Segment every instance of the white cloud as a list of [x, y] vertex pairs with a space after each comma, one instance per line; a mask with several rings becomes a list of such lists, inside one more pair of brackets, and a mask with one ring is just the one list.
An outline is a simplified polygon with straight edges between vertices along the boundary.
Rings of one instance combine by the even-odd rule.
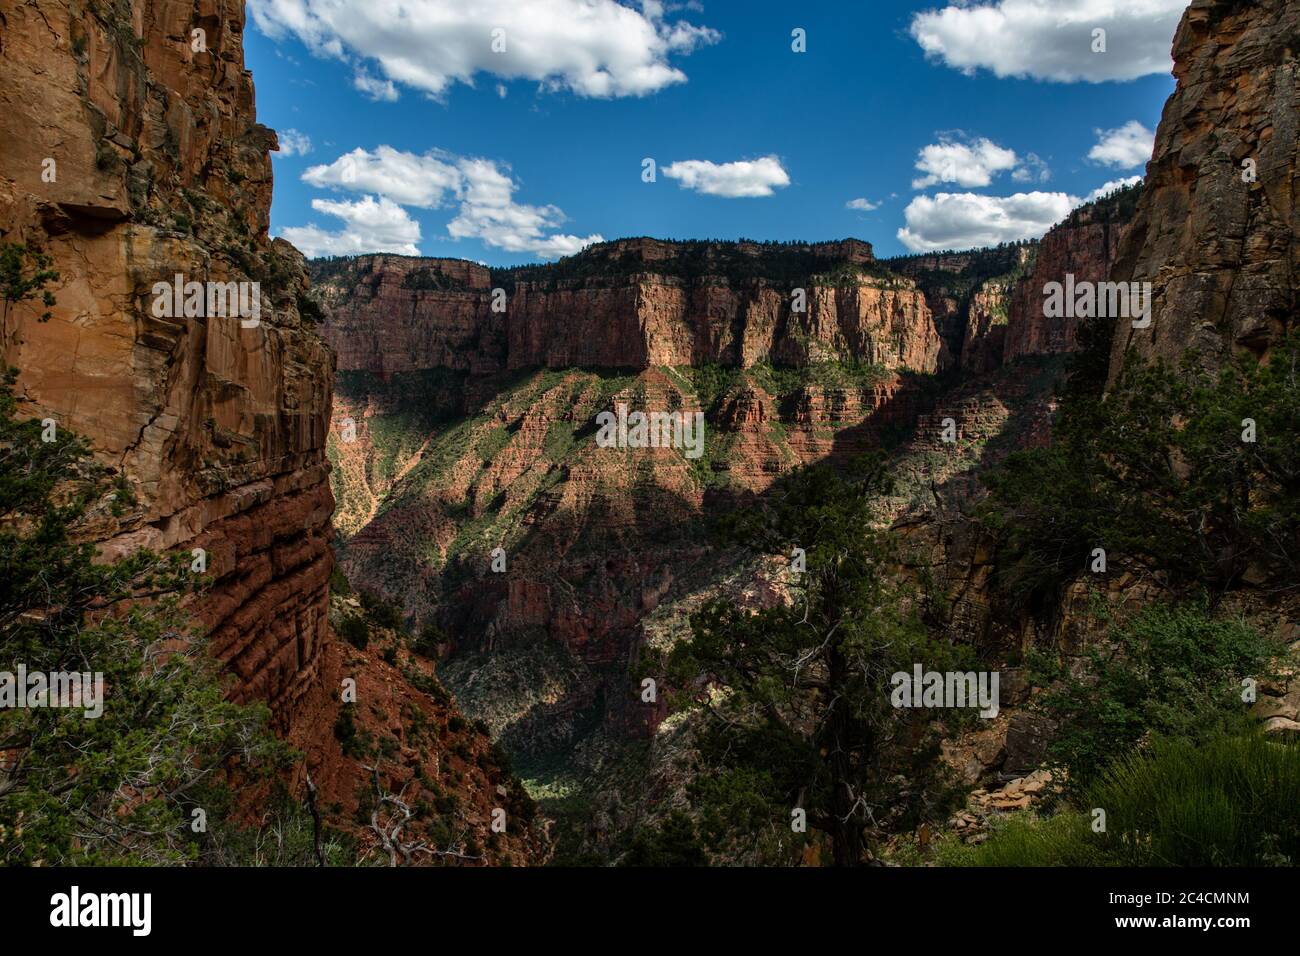
[[1116, 180], [1110, 181], [1094, 190], [1086, 197], [1085, 202], [1091, 202], [1101, 198], [1119, 189], [1131, 186], [1142, 181], [1143, 177], [1137, 175]]
[[461, 185], [462, 175], [455, 165], [455, 158], [435, 152], [423, 155], [402, 152], [382, 144], [372, 153], [358, 147], [329, 164], [312, 166], [302, 174], [302, 181], [319, 188], [334, 188], [382, 195], [401, 205], [429, 208], [439, 207], [448, 193], [455, 193]]
[[290, 128], [279, 132], [278, 137], [279, 148], [278, 155], [282, 157], [288, 157], [296, 155], [304, 155], [312, 150], [312, 144], [309, 136], [295, 129]]
[[555, 206], [534, 206], [515, 203], [512, 198], [517, 185], [490, 160], [468, 159], [458, 163], [463, 177], [460, 212], [448, 225], [448, 232], [455, 238], [478, 238], [488, 245], [514, 252], [533, 252], [541, 258], [554, 258], [575, 253], [590, 245], [604, 240], [598, 233], [583, 238], [567, 234], [543, 234], [565, 222], [563, 213]]
[[1118, 168], [1130, 168], [1145, 164], [1152, 157], [1154, 146], [1154, 133], [1135, 119], [1116, 129], [1096, 131], [1099, 142], [1089, 151], [1088, 158], [1096, 162]]
[[363, 68], [359, 68], [353, 76], [353, 86], [374, 102], [396, 102], [399, 98], [399, 93], [394, 83], [390, 80], [382, 80], [376, 78]]
[[[514, 252], [530, 252], [547, 259], [571, 254], [604, 238], [596, 233], [585, 237], [551, 232], [566, 220], [562, 211], [553, 205], [535, 206], [515, 202], [513, 197], [518, 187], [506, 168], [491, 160], [461, 157], [435, 150], [421, 156], [382, 145], [371, 151], [358, 148], [329, 163], [306, 169], [301, 179], [316, 187], [378, 195], [386, 209], [396, 210], [409, 220], [404, 206], [431, 209], [457, 202], [457, 214], [446, 226], [452, 239], [476, 238], [488, 245]], [[328, 242], [334, 246], [361, 245], [374, 240], [375, 229], [359, 230], [360, 236], [354, 241], [339, 234], [327, 234], [312, 226], [283, 230], [284, 237], [298, 245], [297, 235], [316, 250]], [[333, 207], [352, 206], [314, 199], [313, 208], [346, 218]], [[356, 251], [419, 251], [412, 249], [369, 249]], [[308, 251], [308, 245], [299, 245], [309, 256], [325, 253]], [[412, 243], [419, 240], [418, 224], [410, 220], [416, 228]]]
[[911, 250], [921, 252], [984, 247], [1000, 243], [1041, 237], [1050, 227], [1067, 217], [1081, 200], [1064, 193], [1035, 192], [995, 197], [969, 193], [940, 193], [932, 197], [922, 196], [913, 199], [905, 211], [906, 227], [898, 231], [898, 239]]
[[[383, 79], [441, 97], [456, 82], [472, 84], [477, 73], [487, 73], [504, 80], [523, 79], [539, 82], [545, 89], [567, 89], [581, 96], [602, 98], [646, 95], [688, 79], [669, 59], [722, 39], [716, 30], [666, 18], [663, 4], [651, 1], [638, 10], [611, 0], [384, 0], [248, 0], [257, 27], [273, 39], [293, 34], [318, 55], [375, 62]], [[503, 30], [504, 49], [494, 50], [493, 30]]]
[[775, 188], [782, 188], [789, 185], [790, 179], [777, 157], [767, 156], [759, 159], [718, 164], [704, 160], [691, 160], [675, 162], [663, 168], [662, 172], [667, 177], [678, 180], [681, 187], [706, 194], [730, 198], [746, 198], [770, 196]]
[[346, 225], [343, 230], [332, 232], [313, 225], [283, 228], [281, 235], [309, 257], [328, 255], [350, 255], [373, 252], [391, 252], [412, 255], [419, 255], [420, 226], [403, 208], [385, 197], [365, 196], [355, 201], [338, 201], [314, 199], [311, 205], [317, 211], [342, 219]]
[[[969, 74], [987, 68], [999, 77], [1024, 77], [1061, 82], [1125, 81], [1170, 71], [1172, 38], [1187, 0], [998, 0], [994, 2], [952, 1], [948, 6], [915, 14], [909, 31], [928, 56]], [[1105, 29], [1106, 52], [1094, 52], [1094, 29]]]
[[968, 144], [945, 138], [938, 143], [922, 148], [914, 167], [927, 175], [912, 182], [913, 188], [920, 190], [939, 183], [953, 183], [966, 187], [984, 187], [990, 185], [995, 174], [1017, 168], [1018, 160], [1015, 151], [997, 146], [985, 137]]
[[856, 198], [846, 203], [846, 208], [864, 212], [869, 212], [879, 209], [880, 205], [863, 198]]

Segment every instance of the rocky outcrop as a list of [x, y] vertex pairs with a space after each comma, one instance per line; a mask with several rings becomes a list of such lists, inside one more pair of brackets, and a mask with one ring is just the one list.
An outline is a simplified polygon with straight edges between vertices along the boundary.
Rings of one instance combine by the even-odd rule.
[[906, 256], [888, 260], [884, 263], [893, 271], [913, 279], [924, 294], [942, 341], [940, 368], [956, 364], [969, 374], [980, 374], [994, 370], [1001, 365], [1013, 287], [1035, 255], [1038, 243], [1026, 242], [963, 253]]
[[[58, 273], [47, 320], [39, 300], [6, 303], [0, 339], [5, 364], [17, 366], [22, 415], [49, 418], [84, 437], [136, 498], [124, 515], [100, 518], [90, 533], [105, 561], [143, 547], [201, 553], [212, 583], [190, 605], [210, 649], [233, 672], [232, 698], [269, 703], [276, 729], [306, 756], [287, 773], [294, 793], [315, 793], [327, 822], [351, 833], [362, 852], [382, 842], [358, 804], [374, 805], [382, 823], [396, 793], [422, 803], [407, 839], [427, 837], [412, 862], [474, 863], [536, 862], [546, 849], [529, 802], [484, 735], [467, 724], [435, 679], [432, 663], [412, 655], [395, 634], [376, 631], [383, 658], [341, 644], [329, 626], [333, 497], [327, 453], [335, 357], [315, 327], [303, 258], [287, 243], [267, 236], [276, 133], [255, 123], [252, 80], [243, 63], [244, 3], [221, 0], [106, 0], [88, 6], [59, 0], [6, 5], [0, 15], [0, 239], [49, 258]], [[203, 284], [193, 301], [158, 292], [178, 279]], [[244, 293], [238, 310], [209, 297], [216, 282]], [[249, 819], [263, 824], [267, 793], [248, 788]], [[498, 807], [510, 812], [509, 836], [490, 832], [488, 817]], [[345, 715], [339, 692], [345, 677], [355, 682], [357, 704]], [[473, 281], [473, 269], [445, 268], [458, 283]], [[344, 408], [363, 422], [365, 409]]]
[[340, 370], [366, 370], [387, 378], [395, 373], [441, 367], [481, 374], [535, 367], [643, 368], [714, 363], [747, 367], [764, 361], [791, 364], [850, 359], [893, 369], [934, 371], [939, 365], [940, 343], [931, 310], [913, 283], [876, 266], [868, 244], [858, 241], [793, 246], [664, 242], [644, 239], [602, 244], [554, 265], [494, 271], [456, 260], [377, 256], [313, 264], [314, 276], [329, 314], [324, 334], [338, 352]]
[[1194, 346], [1211, 362], [1239, 347], [1261, 355], [1295, 322], [1300, 310], [1300, 208], [1297, 204], [1300, 145], [1300, 8], [1287, 0], [1234, 3], [1221, 0], [1195, 0], [1186, 12], [1173, 42], [1177, 88], [1165, 106], [1136, 219], [1112, 275], [1117, 280], [1153, 283], [1155, 300], [1151, 326], [1141, 330], [1122, 322], [1117, 328], [1112, 357], [1113, 375], [1130, 347], [1145, 356], [1173, 359]]
[[[25, 302], [7, 309], [3, 331], [4, 361], [22, 370], [17, 385], [27, 411], [91, 438], [98, 457], [121, 474], [139, 506], [100, 531], [105, 558], [139, 548], [203, 548], [214, 587], [195, 607], [217, 654], [238, 677], [236, 697], [269, 701], [281, 723], [291, 720], [295, 702], [313, 680], [326, 634], [332, 501], [325, 455], [333, 355], [298, 308], [306, 289], [306, 273], [296, 249], [267, 237], [275, 134], [254, 122], [252, 78], [242, 65], [243, 4], [121, 2], [92, 6], [45, 0], [5, 8], [0, 79], [0, 234], [51, 256], [59, 275], [48, 322]], [[159, 316], [152, 286], [181, 281], [258, 283], [257, 315]]]
[[964, 371], [977, 375], [992, 371], [1002, 364], [1009, 316], [1009, 283], [996, 280], [991, 280], [984, 283], [972, 297], [969, 304], [961, 354], [961, 366]]
[[1130, 190], [1124, 193], [1124, 202], [1103, 200], [1077, 209], [1068, 220], [1049, 231], [1040, 242], [1032, 271], [1016, 283], [1011, 293], [1001, 361], [1008, 363], [1024, 356], [1072, 352], [1078, 348], [1077, 330], [1082, 317], [1072, 307], [1062, 316], [1046, 315], [1047, 289], [1050, 283], [1066, 284], [1070, 275], [1075, 283], [1105, 283], [1115, 262], [1120, 242], [1124, 234], [1131, 203]]
[[399, 373], [432, 368], [444, 368], [489, 374], [505, 367], [505, 329], [500, 314], [491, 310], [489, 270], [468, 261], [378, 255], [312, 264], [314, 292], [326, 305], [329, 315], [322, 331], [337, 354], [340, 372], [365, 370], [386, 378]]

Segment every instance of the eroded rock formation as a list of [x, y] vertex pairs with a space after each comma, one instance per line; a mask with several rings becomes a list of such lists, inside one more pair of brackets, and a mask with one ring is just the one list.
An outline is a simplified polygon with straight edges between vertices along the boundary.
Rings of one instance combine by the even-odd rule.
[[[0, 67], [0, 229], [6, 242], [19, 242], [50, 255], [60, 275], [48, 323], [26, 302], [8, 308], [3, 331], [4, 361], [21, 369], [17, 387], [29, 411], [91, 438], [98, 456], [122, 474], [138, 499], [138, 509], [101, 530], [106, 558], [141, 547], [204, 549], [215, 588], [196, 606], [216, 652], [238, 675], [237, 697], [268, 700], [282, 722], [291, 719], [295, 701], [312, 682], [326, 631], [332, 504], [324, 453], [331, 390], [332, 354], [297, 308], [307, 285], [301, 258], [290, 245], [267, 237], [275, 134], [254, 119], [252, 80], [243, 63], [241, 3], [118, 2], [97, 7], [44, 0], [6, 9]], [[182, 280], [259, 283], [258, 316], [158, 316], [152, 286]], [[203, 30], [202, 53], [192, 43], [193, 30]]]
[[1074, 351], [1078, 346], [1077, 332], [1081, 317], [1071, 308], [1062, 316], [1049, 316], [1045, 307], [1047, 301], [1046, 290], [1050, 283], [1065, 284], [1071, 275], [1075, 284], [1106, 282], [1115, 261], [1119, 244], [1126, 228], [1127, 208], [1103, 201], [1079, 208], [1068, 220], [1049, 231], [1040, 242], [1031, 272], [1017, 281], [1012, 289], [1002, 355], [1002, 362], [1010, 362], [1024, 356], [1053, 354]]
[[[868, 244], [856, 240], [792, 247], [737, 244], [675, 243], [643, 239], [602, 244], [555, 265], [493, 271], [458, 260], [377, 256], [313, 264], [314, 275], [329, 312], [324, 334], [339, 353], [339, 370], [366, 370], [382, 376], [440, 366], [479, 374], [535, 367], [641, 368], [712, 363], [747, 366], [766, 361], [791, 364], [850, 359], [894, 369], [934, 372], [940, 362], [940, 342], [931, 311], [915, 284], [876, 265]], [[795, 289], [802, 290], [806, 305], [800, 312], [795, 304]]]
[[[327, 821], [352, 833], [363, 851], [378, 838], [357, 804], [400, 793], [421, 811], [406, 840], [427, 842], [410, 862], [531, 862], [543, 854], [545, 840], [528, 823], [532, 805], [497, 760], [488, 740], [458, 714], [425, 661], [414, 656], [391, 633], [375, 632], [385, 644], [368, 654], [341, 643], [330, 627], [331, 515], [334, 504], [326, 455], [335, 355], [316, 330], [302, 257], [288, 243], [267, 237], [276, 133], [255, 122], [253, 84], [243, 60], [244, 4], [238, 0], [102, 0], [92, 4], [41, 0], [2, 7], [0, 20], [0, 240], [50, 257], [58, 275], [48, 322], [39, 301], [6, 302], [0, 340], [5, 364], [16, 366], [23, 416], [49, 418], [89, 439], [97, 457], [125, 480], [138, 505], [120, 518], [103, 517], [92, 531], [105, 560], [142, 548], [203, 550], [212, 587], [191, 604], [212, 651], [234, 673], [233, 698], [270, 704], [276, 729], [304, 753], [289, 784], [301, 796], [313, 777], [318, 808]], [[163, 309], [154, 286], [180, 283], [245, 283], [247, 310], [211, 310], [205, 286], [201, 308]], [[489, 833], [491, 808], [508, 806], [516, 824], [507, 837]], [[356, 718], [339, 707], [343, 678], [357, 683]], [[334, 616], [360, 613], [343, 602]], [[248, 816], [262, 823], [261, 803]]]
[[1152, 323], [1145, 330], [1119, 324], [1111, 360], [1114, 375], [1128, 347], [1148, 357], [1175, 359], [1188, 347], [1196, 348], [1210, 361], [1220, 361], [1232, 348], [1247, 348], [1261, 355], [1295, 322], [1300, 310], [1300, 206], [1297, 202], [1300, 161], [1300, 7], [1287, 0], [1261, 0], [1252, 3], [1196, 0], [1186, 13], [1174, 39], [1176, 90], [1165, 106], [1136, 219], [1112, 275], [1117, 280], [1153, 283], [1155, 298]]

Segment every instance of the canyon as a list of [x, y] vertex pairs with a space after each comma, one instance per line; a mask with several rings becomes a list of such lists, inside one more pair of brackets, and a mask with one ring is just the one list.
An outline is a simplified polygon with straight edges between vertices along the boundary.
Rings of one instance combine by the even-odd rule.
[[[901, 529], [912, 557], [904, 574], [934, 576], [952, 600], [946, 630], [973, 645], [1010, 651], [1031, 638], [1036, 622], [1007, 617], [991, 591], [989, 558], [966, 517], [982, 494], [977, 475], [1017, 448], [1049, 440], [1053, 385], [1077, 340], [1043, 312], [1042, 285], [1070, 271], [1083, 279], [1104, 280], [1138, 190], [1130, 189], [1082, 209], [1039, 242], [961, 254], [878, 261], [862, 240], [817, 244], [674, 243], [637, 238], [596, 246], [556, 264], [496, 270], [461, 261], [381, 255], [309, 263], [339, 367], [330, 442], [341, 567], [351, 583], [397, 605], [414, 630], [438, 634], [442, 676], [462, 707], [508, 749], [534, 794], [566, 794], [543, 805], [563, 817], [566, 801], [594, 799], [598, 808], [571, 843], [605, 847], [657, 805], [673, 804], [687, 772], [663, 756], [683, 731], [663, 724], [667, 709], [642, 700], [635, 670], [645, 651], [672, 646], [702, 602], [720, 593], [753, 608], [780, 598], [782, 569], [721, 543], [710, 531], [712, 519], [767, 494], [799, 466], [886, 450], [900, 486], [881, 517]], [[698, 460], [672, 448], [602, 448], [596, 440], [601, 417], [619, 407], [703, 416], [708, 440]], [[1012, 749], [1011, 765], [1033, 769], [1037, 745]], [[1015, 741], [1034, 737], [1019, 717], [1002, 721]], [[650, 742], [656, 757], [628, 762], [638, 740]], [[939, 440], [944, 422], [953, 422], [956, 443]], [[1013, 677], [1005, 692], [1014, 700], [1024, 684]], [[808, 311], [792, 308], [801, 289]]]
[[[1241, 348], [1263, 358], [1293, 324], [1297, 312], [1299, 84], [1293, 44], [1300, 12], [1280, 0], [1245, 5], [1196, 0], [1174, 39], [1176, 91], [1166, 107], [1145, 184], [1085, 205], [1035, 243], [880, 260], [862, 239], [817, 243], [679, 242], [640, 237], [599, 244], [554, 263], [497, 269], [462, 260], [379, 254], [308, 261], [268, 230], [276, 133], [256, 122], [253, 83], [243, 61], [243, 3], [43, 0], [4, 11], [0, 59], [0, 237], [49, 255], [59, 273], [48, 320], [29, 302], [6, 309], [0, 344], [25, 413], [86, 436], [138, 503], [121, 517], [101, 511], [86, 533], [107, 561], [140, 548], [205, 552], [212, 586], [190, 604], [214, 655], [230, 670], [232, 699], [267, 703], [277, 731], [301, 752], [287, 782], [297, 799], [318, 788], [331, 823], [364, 840], [367, 802], [397, 792], [442, 805], [488, 850], [468, 855], [483, 863], [546, 863], [554, 845], [519, 778], [583, 850], [602, 850], [679, 799], [689, 779], [692, 728], [642, 696], [636, 668], [644, 650], [670, 646], [688, 630], [690, 613], [719, 593], [750, 609], [781, 601], [789, 567], [720, 541], [710, 522], [762, 499], [800, 466], [884, 452], [899, 483], [879, 514], [905, 544], [901, 575], [935, 582], [947, 635], [1002, 663], [1004, 713], [980, 738], [944, 742], [965, 783], [1030, 775], [1040, 764], [1049, 728], [1025, 711], [1024, 652], [1042, 640], [1081, 644], [1088, 621], [1086, 588], [1070, 588], [1059, 607], [1010, 612], [993, 582], [995, 557], [972, 515], [985, 493], [979, 476], [1017, 450], [1048, 443], [1065, 357], [1081, 348], [1079, 324], [1045, 314], [1043, 288], [1063, 280], [1152, 282], [1156, 300], [1150, 329], [1118, 328], [1110, 356], [1112, 381], [1127, 353], [1171, 359], [1195, 345], [1214, 363]], [[598, 447], [598, 416], [621, 406], [703, 417], [708, 437], [698, 459], [670, 447]], [[258, 283], [261, 321], [154, 315], [151, 288], [180, 274], [197, 281]], [[393, 605], [401, 626], [376, 627], [363, 647], [338, 636], [366, 603], [339, 588]], [[500, 804], [528, 824], [495, 841], [487, 821]], [[338, 729], [352, 718], [376, 749], [358, 755]], [[1142, 586], [1123, 579], [1107, 598], [1140, 602]], [[363, 705], [344, 711], [338, 688], [351, 678]], [[208, 37], [202, 53], [188, 42], [195, 23]], [[1294, 612], [1271, 610], [1284, 631]]]

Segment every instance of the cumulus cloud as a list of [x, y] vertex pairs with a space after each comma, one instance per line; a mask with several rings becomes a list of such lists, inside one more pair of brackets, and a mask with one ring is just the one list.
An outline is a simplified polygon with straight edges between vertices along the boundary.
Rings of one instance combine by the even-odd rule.
[[311, 166], [302, 175], [302, 181], [317, 187], [380, 194], [401, 205], [428, 208], [439, 207], [449, 193], [454, 194], [462, 184], [462, 175], [456, 164], [455, 157], [435, 152], [423, 155], [400, 151], [382, 144], [372, 152], [359, 148], [343, 155], [330, 164]]
[[856, 198], [846, 203], [846, 208], [862, 212], [868, 212], [876, 210], [880, 208], [879, 204], [863, 198]]
[[564, 222], [564, 214], [554, 205], [534, 206], [514, 202], [513, 194], [518, 186], [490, 160], [461, 160], [459, 168], [464, 177], [460, 192], [462, 200], [458, 214], [448, 225], [448, 231], [455, 238], [478, 238], [488, 245], [514, 252], [531, 252], [544, 259], [574, 254], [589, 245], [603, 241], [603, 237], [597, 234], [582, 237], [566, 234], [544, 234]]
[[[476, 74], [487, 73], [504, 80], [526, 79], [552, 90], [569, 90], [581, 96], [602, 98], [646, 95], [688, 79], [670, 60], [722, 39], [716, 30], [668, 17], [663, 3], [650, 0], [636, 9], [611, 0], [422, 0], [250, 0], [249, 8], [259, 29], [275, 40], [292, 34], [319, 55], [376, 64], [382, 76], [373, 82], [405, 85], [438, 97], [456, 83], [473, 84]], [[369, 74], [357, 73], [357, 87], [369, 92], [361, 78]], [[381, 98], [390, 98], [390, 87], [384, 86]]]
[[775, 188], [782, 188], [789, 185], [790, 179], [777, 157], [768, 156], [757, 159], [718, 164], [705, 160], [689, 160], [675, 162], [663, 168], [663, 175], [678, 180], [680, 187], [705, 194], [731, 198], [763, 197], [772, 195]]
[[1045, 183], [1051, 179], [1051, 170], [1047, 163], [1033, 153], [1029, 153], [1022, 161], [1020, 166], [1015, 169], [1012, 174], [1012, 179], [1017, 182], [1026, 183]]
[[298, 155], [304, 155], [312, 150], [312, 144], [309, 136], [295, 129], [291, 128], [278, 132], [279, 150], [278, 156], [287, 157]]
[[1152, 158], [1154, 146], [1154, 133], [1135, 119], [1116, 129], [1106, 130], [1096, 130], [1098, 141], [1087, 155], [1090, 160], [1117, 168], [1130, 168], [1143, 165]]
[[1085, 202], [1091, 202], [1101, 198], [1119, 189], [1128, 187], [1143, 181], [1143, 176], [1133, 176], [1111, 181], [1108, 182], [1094, 190], [1086, 197]]
[[314, 225], [284, 228], [281, 235], [309, 257], [328, 255], [350, 255], [372, 252], [389, 252], [413, 255], [419, 255], [420, 226], [402, 207], [385, 197], [366, 196], [356, 201], [311, 200], [312, 209], [343, 220], [346, 227], [335, 232]]
[[[371, 151], [359, 148], [341, 156], [332, 163], [312, 166], [301, 175], [304, 181], [319, 188], [366, 193], [365, 201], [374, 202], [373, 193], [386, 211], [395, 210], [417, 227], [410, 244], [419, 240], [418, 224], [411, 220], [403, 207], [431, 209], [455, 205], [458, 213], [446, 226], [452, 239], [476, 238], [488, 245], [514, 252], [530, 252], [546, 259], [572, 254], [591, 244], [604, 240], [600, 235], [579, 236], [552, 232], [566, 220], [562, 211], [553, 205], [535, 206], [514, 201], [518, 186], [505, 167], [492, 160], [460, 157], [436, 149], [420, 156], [382, 145]], [[329, 235], [333, 245], [361, 244], [376, 238], [375, 229], [358, 228], [355, 243], [339, 234], [326, 234], [313, 226], [285, 229], [282, 234], [309, 255], [340, 253], [307, 250], [321, 248]], [[333, 206], [354, 206], [314, 199], [313, 208], [336, 215]], [[359, 249], [353, 251], [404, 251], [419, 254], [413, 246], [409, 249]]]
[[[969, 75], [986, 68], [999, 77], [1023, 77], [1060, 82], [1126, 81], [1170, 71], [1172, 38], [1188, 0], [997, 0], [993, 2], [952, 1], [946, 7], [919, 12], [913, 17], [909, 31], [928, 56]], [[1105, 52], [1094, 52], [1095, 29], [1105, 30]]]
[[966, 187], [984, 187], [990, 185], [995, 174], [1017, 168], [1019, 160], [1015, 152], [998, 146], [986, 138], [980, 138], [968, 144], [944, 137], [939, 143], [928, 145], [922, 149], [914, 167], [927, 175], [912, 182], [913, 188], [920, 190], [939, 183], [953, 183]]
[[897, 232], [899, 240], [911, 250], [919, 252], [977, 248], [1007, 242], [1041, 237], [1049, 228], [1066, 217], [1081, 202], [1078, 198], [1059, 192], [1034, 192], [995, 197], [971, 193], [942, 193], [914, 198], [905, 211], [906, 226]]

